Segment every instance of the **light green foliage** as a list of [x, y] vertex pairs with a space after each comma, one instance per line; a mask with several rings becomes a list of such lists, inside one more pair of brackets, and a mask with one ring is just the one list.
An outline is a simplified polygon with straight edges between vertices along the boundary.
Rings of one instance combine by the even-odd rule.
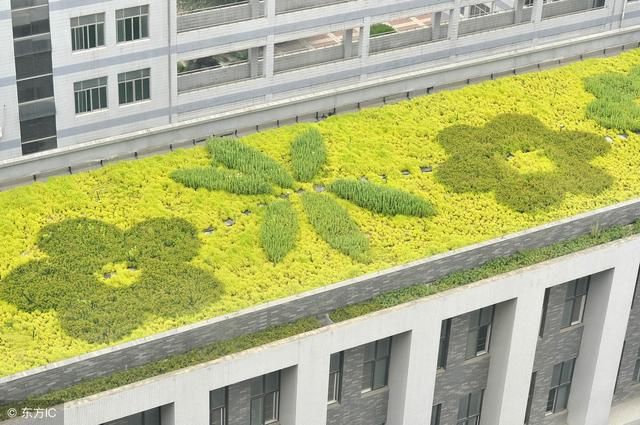
[[[585, 109], [594, 96], [585, 90], [584, 81], [588, 77], [614, 71], [625, 74], [640, 63], [639, 48], [614, 57], [587, 60], [551, 70], [489, 81], [356, 113], [333, 116], [314, 125], [324, 137], [328, 161], [313, 182], [327, 187], [334, 180], [366, 178], [372, 183], [396, 188], [431, 201], [439, 214], [424, 218], [400, 215], [392, 217], [372, 213], [350, 202], [338, 201], [370, 241], [370, 263], [358, 262], [322, 242], [309, 222], [298, 194], [287, 190], [300, 227], [295, 247], [277, 264], [270, 261], [261, 247], [261, 225], [265, 217], [263, 205], [280, 200], [276, 183], [271, 194], [242, 196], [223, 190], [193, 190], [170, 179], [174, 170], [211, 166], [213, 160], [206, 149], [178, 149], [172, 153], [110, 164], [103, 168], [0, 192], [0, 287], [24, 265], [52, 257], [49, 250], [42, 249], [39, 240], [41, 229], [84, 216], [123, 232], [151, 218], [183, 219], [196, 228], [199, 248], [188, 264], [221, 281], [219, 297], [176, 315], [160, 316], [139, 311], [136, 328], [119, 339], [94, 344], [70, 334], [55, 309], [27, 311], [0, 295], [0, 375], [6, 375], [214, 317], [228, 314], [248, 307], [511, 233], [640, 196], [640, 136], [630, 131], [624, 140], [585, 116]], [[612, 180], [610, 185], [596, 194], [568, 191], [559, 203], [524, 214], [497, 200], [494, 192], [455, 191], [440, 181], [437, 174], [452, 154], [439, 143], [438, 134], [448, 127], [461, 124], [480, 129], [504, 112], [535, 116], [552, 133], [574, 131], [612, 137], [609, 150], [587, 162]], [[241, 142], [278, 162], [284, 170], [290, 165], [292, 140], [311, 125], [303, 124], [259, 132], [243, 138]], [[108, 281], [132, 288], [141, 283], [146, 270], [140, 269], [122, 277], [118, 271], [128, 267], [128, 255], [121, 260], [104, 257], [105, 263], [90, 273], [91, 279], [103, 281], [98, 273], [116, 272]], [[558, 167], [552, 160], [542, 167], [538, 158], [549, 157], [542, 148], [504, 160], [508, 168], [522, 175], [534, 170], [557, 173]], [[91, 238], [77, 250], [98, 253], [105, 237]], [[172, 302], [203, 292], [197, 290], [175, 293]], [[293, 184], [309, 193], [314, 190], [312, 183]], [[422, 166], [433, 166], [433, 172], [420, 172]], [[229, 217], [235, 221], [233, 227], [223, 224]]]
[[[198, 254], [200, 244], [191, 224], [181, 219], [153, 219], [142, 222], [123, 233], [116, 227], [96, 220], [72, 219], [46, 227], [41, 231], [38, 246], [50, 256], [41, 260], [33, 260], [13, 270], [0, 286], [0, 298], [27, 312], [54, 310], [58, 315], [62, 326], [68, 334], [92, 343], [108, 342], [120, 339], [135, 329], [151, 315], [171, 317], [194, 312], [219, 298], [220, 286], [212, 275], [187, 263]], [[100, 280], [95, 276], [107, 263], [125, 262], [133, 270], [140, 271], [138, 281], [126, 286], [108, 285], [109, 275]]]
[[235, 170], [219, 169], [211, 167], [200, 167], [202, 168], [184, 169], [180, 169], [171, 173], [171, 178], [177, 182], [194, 189], [202, 188], [214, 191], [219, 190], [242, 195], [268, 194], [272, 192], [273, 188], [266, 180], [259, 176], [243, 174]]
[[322, 136], [317, 128], [310, 128], [294, 138], [291, 148], [291, 155], [293, 174], [296, 180], [303, 182], [308, 182], [317, 176], [322, 168], [325, 164], [327, 159], [325, 144]]
[[587, 117], [595, 120], [601, 125], [607, 128], [636, 131], [640, 129], [640, 67], [634, 67], [628, 75], [611, 72], [587, 78], [584, 87], [596, 97], [587, 107]]
[[[321, 326], [316, 318], [305, 318], [289, 324], [274, 327], [258, 332], [215, 343], [178, 355], [173, 356], [137, 367], [117, 372], [108, 376], [87, 380], [68, 388], [50, 392], [19, 404], [19, 408], [26, 407], [45, 408], [91, 395], [180, 369], [200, 364], [254, 347], [266, 344], [298, 334], [316, 329]], [[8, 407], [16, 408], [16, 402], [8, 406], [0, 406], [0, 420], [8, 419], [7, 414]]]
[[232, 170], [237, 170], [246, 174], [258, 177], [284, 188], [292, 187], [294, 182], [292, 177], [281, 165], [258, 150], [243, 143], [236, 139], [228, 138], [212, 139], [207, 145], [215, 163], [221, 164]]
[[395, 33], [395, 29], [391, 26], [387, 24], [383, 23], [376, 23], [370, 26], [370, 37], [374, 37], [386, 34]]
[[367, 237], [364, 235], [345, 209], [329, 196], [315, 193], [305, 193], [302, 197], [303, 205], [308, 217], [309, 221], [318, 234], [333, 248], [361, 262], [366, 262], [370, 260], [369, 253], [369, 243]]
[[299, 229], [297, 216], [290, 202], [283, 200], [270, 203], [266, 208], [265, 217], [261, 227], [261, 244], [269, 260], [274, 263], [282, 261], [287, 254], [294, 248]]
[[[456, 192], [494, 192], [497, 201], [520, 212], [532, 212], [559, 204], [567, 193], [584, 193], [595, 195], [603, 191], [612, 184], [612, 178], [606, 171], [592, 165], [590, 161], [608, 152], [611, 146], [601, 137], [589, 133], [573, 131], [550, 131], [535, 117], [517, 114], [504, 114], [498, 116], [482, 128], [474, 127], [463, 124], [449, 127], [438, 134], [438, 141], [450, 155], [449, 159], [437, 169], [437, 176], [442, 182]], [[508, 163], [516, 152], [532, 153], [540, 150], [554, 166], [550, 171], [546, 164], [540, 171], [520, 172]]]
[[417, 196], [402, 191], [397, 189], [374, 184], [364, 181], [341, 179], [331, 183], [327, 189], [341, 198], [352, 202], [359, 206], [374, 212], [390, 216], [401, 215], [424, 217], [435, 215], [435, 209], [429, 202]]
[[492, 260], [476, 268], [455, 272], [436, 281], [408, 287], [383, 294], [365, 302], [351, 305], [335, 310], [330, 314], [330, 318], [335, 322], [343, 321], [366, 314], [388, 308], [450, 289], [515, 270], [602, 244], [640, 233], [640, 221], [630, 226], [617, 226], [595, 233], [582, 236], [575, 239], [540, 248], [529, 250], [505, 257]]

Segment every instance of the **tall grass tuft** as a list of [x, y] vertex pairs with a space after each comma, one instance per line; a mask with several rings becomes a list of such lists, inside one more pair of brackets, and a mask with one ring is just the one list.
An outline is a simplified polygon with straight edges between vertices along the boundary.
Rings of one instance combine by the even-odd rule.
[[265, 217], [261, 227], [261, 244], [269, 260], [274, 263], [280, 262], [295, 246], [299, 226], [297, 217], [291, 203], [285, 200], [280, 200], [267, 205]]
[[291, 147], [291, 153], [293, 172], [294, 177], [299, 181], [308, 182], [318, 175], [323, 165], [325, 165], [327, 157], [325, 145], [323, 138], [319, 130], [315, 128], [311, 128], [297, 136], [294, 140]]
[[371, 211], [389, 216], [402, 215], [425, 217], [435, 215], [435, 209], [431, 203], [424, 199], [415, 195], [396, 189], [373, 184], [369, 182], [362, 181], [341, 179], [334, 182], [328, 186], [328, 190], [335, 194], [339, 197], [352, 202], [361, 207]]
[[349, 215], [346, 209], [339, 205], [334, 199], [329, 196], [315, 193], [305, 193], [302, 197], [303, 205], [311, 224], [319, 235], [332, 247], [357, 261], [366, 262], [370, 261], [369, 252], [369, 242], [367, 238], [361, 231], [358, 226]]
[[587, 106], [587, 117], [595, 120], [601, 125], [607, 128], [623, 130], [640, 130], [640, 105], [638, 101], [640, 97], [640, 67], [636, 67], [627, 75], [616, 73], [608, 73], [595, 76], [585, 80], [585, 89], [597, 98]]
[[182, 169], [177, 170], [171, 173], [171, 178], [175, 181], [193, 189], [203, 188], [214, 191], [219, 190], [242, 195], [246, 195], [267, 194], [272, 192], [272, 186], [266, 181], [259, 176], [243, 174], [237, 171], [222, 169], [216, 169], [212, 167], [203, 167], [205, 168]]
[[277, 162], [256, 149], [231, 138], [223, 138], [209, 141], [207, 146], [213, 158], [214, 163], [220, 163], [231, 169], [237, 170], [249, 175], [262, 178], [281, 187], [289, 188], [293, 186], [294, 181], [290, 174]]

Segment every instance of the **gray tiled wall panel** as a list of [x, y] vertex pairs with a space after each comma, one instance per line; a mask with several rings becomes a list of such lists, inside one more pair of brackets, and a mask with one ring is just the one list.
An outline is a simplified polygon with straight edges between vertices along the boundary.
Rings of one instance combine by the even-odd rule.
[[635, 295], [625, 337], [625, 344], [620, 366], [616, 388], [614, 395], [614, 405], [625, 401], [632, 398], [640, 396], [640, 382], [633, 381], [633, 375], [638, 354], [640, 351], [640, 274], [637, 282]]
[[55, 365], [0, 379], [0, 399], [17, 398], [68, 386], [81, 380], [107, 375], [116, 371], [137, 366], [144, 363], [187, 351], [199, 346], [253, 332], [313, 315], [326, 313], [342, 306], [363, 301], [386, 292], [420, 283], [433, 281], [454, 271], [476, 266], [501, 255], [507, 255], [528, 249], [549, 245], [562, 240], [591, 232], [595, 227], [605, 228], [610, 226], [634, 222], [640, 215], [640, 199], [586, 214], [577, 217], [537, 228], [509, 237], [398, 267], [385, 272], [364, 276], [344, 284], [332, 286], [305, 295], [301, 295], [226, 317], [217, 318], [196, 326], [189, 326], [166, 335], [130, 343], [125, 346], [106, 350], [97, 355], [74, 359]]
[[327, 425], [384, 425], [386, 418], [388, 399], [388, 387], [365, 393], [361, 393], [362, 383], [362, 376], [364, 353], [364, 346], [344, 351], [344, 358], [341, 402], [329, 405], [327, 409]]
[[446, 369], [439, 371], [437, 375], [434, 397], [434, 405], [442, 404], [440, 425], [456, 425], [459, 398], [473, 392], [486, 389], [490, 362], [490, 353], [466, 361], [466, 345], [468, 330], [468, 315], [461, 315], [452, 319], [447, 365]]

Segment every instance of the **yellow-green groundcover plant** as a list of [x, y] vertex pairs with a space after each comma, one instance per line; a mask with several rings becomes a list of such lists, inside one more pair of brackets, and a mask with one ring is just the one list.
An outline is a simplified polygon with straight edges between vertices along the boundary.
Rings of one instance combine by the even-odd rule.
[[[232, 311], [491, 238], [640, 196], [640, 136], [632, 132], [619, 138], [620, 130], [608, 130], [586, 115], [587, 107], [596, 97], [585, 89], [585, 79], [610, 72], [627, 73], [640, 63], [640, 52], [632, 51], [613, 58], [590, 60], [545, 72], [511, 77], [343, 116], [335, 116], [316, 124], [304, 124], [266, 131], [243, 138], [241, 143], [258, 150], [296, 178], [270, 188], [255, 177], [238, 177], [233, 170], [221, 169], [214, 183], [225, 186], [196, 189], [170, 178], [175, 171], [211, 167], [210, 153], [202, 147], [135, 161], [123, 162], [84, 174], [61, 177], [0, 193], [0, 375], [5, 375]], [[510, 113], [526, 118], [543, 134], [552, 135], [572, 149], [564, 134], [578, 134], [590, 144], [578, 165], [588, 172], [585, 180], [557, 160], [560, 154], [545, 143], [502, 143], [506, 151], [495, 151], [490, 161], [500, 161], [499, 172], [510, 177], [509, 186], [524, 193], [553, 175], [565, 180], [552, 197], [533, 204], [513, 200], [495, 180], [480, 187], [458, 186], [447, 171], [454, 153], [450, 127], [473, 134], [498, 122]], [[319, 185], [329, 191], [335, 182], [345, 182], [326, 195], [344, 210], [368, 241], [367, 261], [359, 261], [330, 246], [313, 227], [299, 191], [315, 195]], [[84, 285], [106, 285], [99, 293], [77, 296], [78, 311], [63, 310], [73, 295], [60, 298], [49, 292], [42, 299], [36, 285], [34, 297], [19, 298], [25, 291], [14, 292], [22, 272], [36, 271], [36, 279], [44, 279], [50, 265], [80, 264]], [[274, 200], [283, 194], [297, 218], [295, 246], [271, 262], [261, 244], [261, 227]], [[59, 253], [46, 237], [61, 238], [55, 227], [88, 222], [104, 234], [98, 239], [109, 246], [109, 253], [96, 262]], [[365, 208], [369, 191], [357, 181], [395, 189], [430, 202], [437, 214], [415, 215], [384, 215], [379, 208]], [[323, 136], [326, 159], [321, 167], [309, 164], [312, 182], [293, 172], [291, 150], [292, 141], [313, 127]], [[176, 253], [175, 265], [199, 277], [192, 288], [174, 280], [170, 270], [158, 293], [148, 292], [148, 276], [158, 258], [141, 248], [148, 243], [158, 244], [161, 253]], [[93, 306], [111, 308], [115, 305], [125, 313], [100, 334], [95, 331], [109, 316], [97, 315], [92, 323], [68, 322]], [[186, 297], [203, 286], [207, 295], [179, 303], [177, 309], [155, 309], [153, 297]], [[239, 185], [246, 189], [240, 194], [223, 189]], [[172, 236], [163, 238], [163, 223], [176, 223], [165, 230]], [[185, 255], [175, 246], [188, 246]]]

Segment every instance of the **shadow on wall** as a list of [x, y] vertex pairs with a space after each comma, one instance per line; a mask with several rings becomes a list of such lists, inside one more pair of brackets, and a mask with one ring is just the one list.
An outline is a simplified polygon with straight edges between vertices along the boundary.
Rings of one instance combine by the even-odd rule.
[[62, 326], [69, 335], [93, 343], [106, 343], [123, 338], [143, 323], [150, 316], [172, 317], [195, 312], [219, 298], [222, 287], [211, 274], [187, 263], [197, 255], [200, 245], [195, 228], [185, 220], [157, 218], [144, 221], [125, 231], [104, 222], [82, 218], [66, 220], [43, 228], [39, 235], [37, 245], [49, 257], [41, 260], [33, 260], [11, 272], [0, 285], [0, 298], [28, 312], [54, 310], [58, 315]]
[[466, 125], [456, 125], [443, 130], [436, 138], [449, 155], [448, 160], [439, 167], [436, 175], [441, 182], [456, 193], [473, 192], [494, 192], [497, 201], [519, 212], [529, 213], [550, 208], [560, 203], [567, 193], [596, 195], [612, 185], [613, 179], [606, 171], [590, 164], [591, 160], [608, 152], [611, 146], [600, 136], [583, 132], [550, 130], [535, 117], [521, 114], [503, 114], [497, 116], [484, 127], [474, 127]]

